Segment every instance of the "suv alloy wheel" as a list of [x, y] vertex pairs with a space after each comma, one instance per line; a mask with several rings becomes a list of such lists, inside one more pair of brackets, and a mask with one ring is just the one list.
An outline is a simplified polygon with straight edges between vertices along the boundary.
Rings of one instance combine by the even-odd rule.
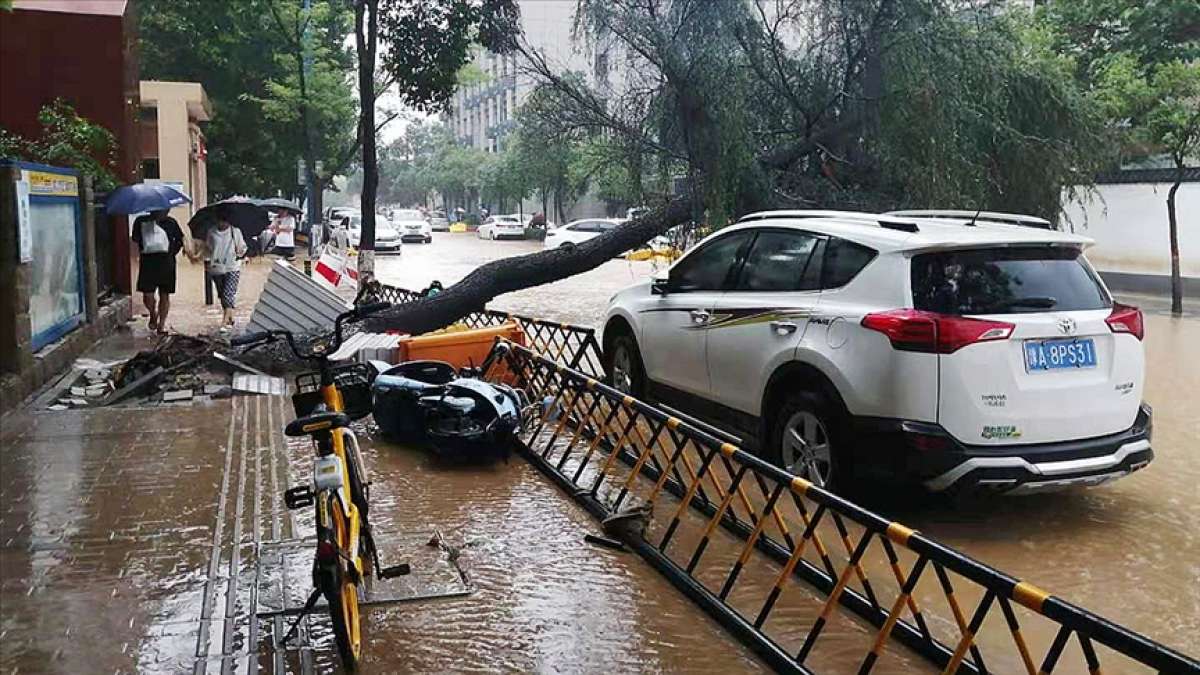
[[849, 475], [849, 468], [844, 459], [844, 436], [841, 432], [842, 420], [834, 406], [817, 392], [801, 391], [789, 396], [778, 409], [770, 436], [771, 459], [788, 472], [806, 479], [820, 487], [837, 490], [847, 486]]
[[615, 337], [612, 343], [606, 370], [608, 382], [611, 386], [621, 392], [636, 398], [642, 398], [645, 378], [640, 353], [633, 337], [625, 332]]

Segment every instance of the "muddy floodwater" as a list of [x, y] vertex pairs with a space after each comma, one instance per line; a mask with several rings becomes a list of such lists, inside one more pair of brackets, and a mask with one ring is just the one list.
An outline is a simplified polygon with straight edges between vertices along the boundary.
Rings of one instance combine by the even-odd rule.
[[[1153, 444], [1157, 458], [1147, 469], [1104, 487], [1025, 497], [993, 499], [974, 504], [947, 504], [935, 499], [906, 504], [886, 499], [875, 508], [1018, 578], [1029, 580], [1053, 593], [1188, 654], [1200, 652], [1200, 313], [1193, 307], [1183, 319], [1170, 318], [1161, 299], [1132, 297], [1121, 299], [1143, 307], [1146, 313], [1146, 399], [1154, 409]], [[502, 296], [491, 304], [495, 308], [584, 325], [598, 325], [612, 293], [655, 272], [651, 263], [613, 260], [590, 272], [549, 285]], [[448, 285], [487, 260], [539, 250], [534, 242], [496, 242], [475, 240], [472, 235], [444, 235], [427, 247], [407, 245], [401, 259], [381, 258], [379, 273], [385, 282], [417, 289], [435, 278]]]
[[[279, 430], [292, 413], [286, 398], [247, 397], [172, 408], [10, 414], [0, 431], [0, 672], [6, 673], [275, 673], [337, 670], [327, 619], [321, 614], [302, 624], [297, 640], [282, 648], [272, 645], [289, 621], [276, 612], [297, 606], [308, 591], [310, 513], [283, 509], [281, 490], [309, 479], [312, 451], [305, 440], [285, 440]], [[370, 420], [357, 425], [372, 479], [372, 516], [385, 565], [411, 562], [413, 575], [370, 588], [365, 620], [365, 672], [761, 672], [766, 667], [638, 557], [584, 542], [599, 524], [518, 456], [486, 465], [460, 466], [379, 439]], [[1154, 408], [1155, 462], [1129, 478], [1101, 488], [962, 505], [931, 500], [883, 499], [876, 508], [976, 558], [1188, 654], [1200, 650], [1200, 316], [1171, 320], [1151, 301], [1133, 300], [1147, 306], [1147, 398]], [[612, 293], [654, 272], [652, 264], [615, 260], [570, 280], [497, 298], [492, 307], [584, 325], [597, 324]], [[388, 283], [417, 289], [436, 279], [448, 285], [487, 260], [538, 250], [533, 242], [493, 242], [437, 232], [431, 245], [406, 245], [401, 256], [379, 256], [379, 276]], [[861, 622], [843, 617], [832, 621], [808, 664], [819, 672], [856, 672], [875, 631]], [[790, 639], [802, 639], [820, 607], [821, 596], [798, 583], [768, 624]], [[736, 605], [767, 590], [777, 567], [753, 560], [730, 600]], [[727, 569], [742, 545], [719, 531], [708, 550], [704, 578]], [[894, 641], [874, 672], [902, 673], [932, 670]], [[114, 353], [122, 348], [119, 335], [104, 347]], [[679, 545], [695, 543], [686, 530]], [[1049, 634], [1029, 638], [1043, 645]]]

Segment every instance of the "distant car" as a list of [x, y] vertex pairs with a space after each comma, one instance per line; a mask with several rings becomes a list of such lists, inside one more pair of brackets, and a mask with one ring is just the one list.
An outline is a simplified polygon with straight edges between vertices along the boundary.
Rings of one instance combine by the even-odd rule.
[[419, 210], [411, 209], [397, 209], [392, 212], [391, 221], [393, 226], [400, 234], [402, 241], [407, 242], [414, 242], [431, 243], [433, 229], [431, 224]]
[[356, 215], [360, 215], [360, 210], [352, 207], [332, 207], [325, 210], [324, 220], [335, 227], [340, 225], [342, 219], [348, 216]]
[[450, 229], [450, 223], [444, 212], [439, 211], [435, 211], [430, 213], [429, 220], [432, 231], [443, 232], [448, 232]]
[[552, 249], [571, 243], [577, 244], [587, 241], [615, 228], [624, 221], [617, 219], [580, 219], [572, 222], [560, 228], [547, 230], [543, 248]]
[[[395, 229], [388, 220], [381, 215], [377, 215], [375, 226], [375, 250], [381, 252], [399, 252], [402, 245], [401, 233]], [[355, 248], [359, 248], [360, 244], [362, 216], [356, 213], [350, 216], [347, 231], [350, 245]]]
[[477, 238], [494, 240], [507, 238], [512, 239], [525, 239], [524, 225], [518, 217], [507, 215], [488, 216], [488, 218], [477, 229]]

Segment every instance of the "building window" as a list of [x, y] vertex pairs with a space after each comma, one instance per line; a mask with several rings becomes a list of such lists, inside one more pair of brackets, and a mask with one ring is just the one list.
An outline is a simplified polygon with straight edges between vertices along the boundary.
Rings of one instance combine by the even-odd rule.
[[147, 158], [142, 161], [141, 169], [143, 180], [148, 179], [160, 179], [160, 175], [159, 158]]

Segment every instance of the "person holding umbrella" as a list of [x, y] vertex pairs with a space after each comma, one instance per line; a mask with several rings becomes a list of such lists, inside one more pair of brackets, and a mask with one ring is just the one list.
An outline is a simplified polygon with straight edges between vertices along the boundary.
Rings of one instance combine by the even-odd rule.
[[166, 333], [166, 321], [170, 307], [170, 295], [175, 292], [175, 257], [184, 247], [185, 240], [178, 223], [167, 214], [170, 208], [191, 203], [190, 197], [175, 187], [160, 183], [142, 183], [122, 186], [113, 191], [106, 199], [106, 213], [116, 215], [127, 215], [150, 212], [135, 219], [132, 229], [132, 238], [139, 248], [139, 266], [137, 290], [143, 293], [143, 299], [150, 316], [150, 330]]
[[139, 249], [139, 268], [136, 289], [143, 294], [143, 301], [149, 313], [149, 328], [160, 334], [167, 334], [167, 319], [170, 308], [170, 296], [176, 291], [176, 257], [185, 245], [183, 233], [178, 223], [171, 217], [166, 209], [160, 209], [134, 219], [132, 237]]
[[234, 312], [241, 268], [240, 258], [247, 252], [247, 246], [241, 230], [233, 227], [225, 213], [219, 212], [216, 226], [208, 230], [206, 241], [208, 252], [207, 264], [209, 272], [217, 290], [223, 313], [221, 331], [228, 331], [234, 324]]

